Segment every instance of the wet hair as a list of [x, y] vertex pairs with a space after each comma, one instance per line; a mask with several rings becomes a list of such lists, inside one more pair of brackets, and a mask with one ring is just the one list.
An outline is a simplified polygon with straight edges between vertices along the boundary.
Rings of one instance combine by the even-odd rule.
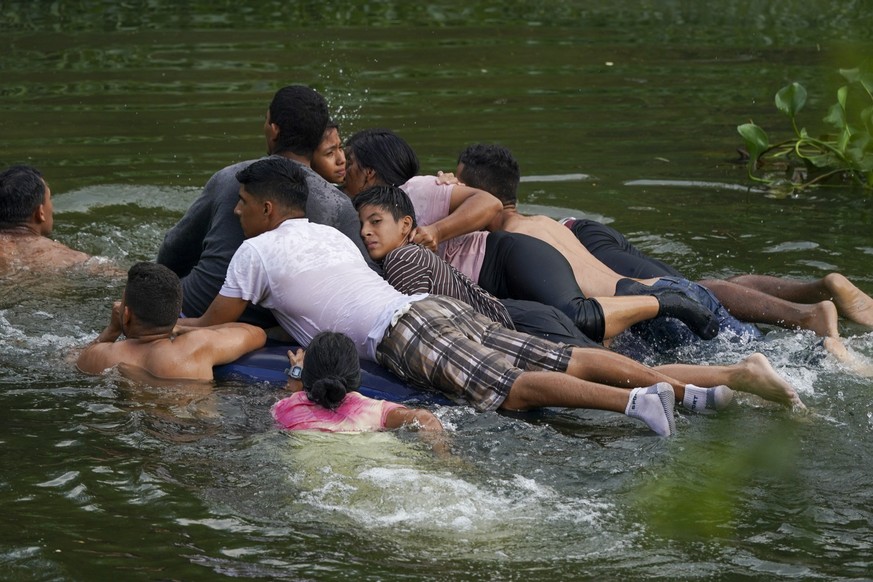
[[305, 351], [302, 376], [301, 380], [306, 394], [312, 402], [334, 411], [343, 401], [347, 393], [357, 391], [361, 384], [361, 373], [359, 357], [353, 341], [342, 333], [327, 331], [316, 335]]
[[46, 185], [41, 174], [36, 168], [25, 165], [14, 165], [0, 173], [0, 229], [12, 227], [26, 223], [41, 204], [45, 203]]
[[494, 144], [476, 144], [468, 147], [459, 155], [458, 163], [464, 165], [462, 175], [458, 177], [463, 183], [471, 187], [487, 191], [499, 199], [505, 204], [514, 204], [517, 200], [517, 190], [520, 179], [520, 171], [518, 163], [509, 149], [503, 146]]
[[174, 272], [165, 266], [151, 262], [140, 262], [135, 264], [129, 269], [127, 282], [124, 293], [125, 304], [139, 320], [157, 327], [167, 327], [175, 324], [181, 311], [182, 303], [182, 289], [180, 280]]
[[408, 195], [401, 188], [394, 186], [374, 186], [364, 190], [353, 199], [354, 208], [359, 211], [365, 205], [375, 206], [385, 211], [389, 211], [392, 215], [396, 222], [406, 216], [412, 217], [412, 228], [417, 226], [414, 206]]
[[308, 188], [305, 175], [299, 164], [285, 158], [274, 156], [256, 161], [237, 173], [236, 178], [245, 188], [246, 192], [261, 201], [269, 199], [288, 209], [305, 211], [308, 194]]
[[390, 130], [386, 129], [367, 129], [356, 133], [347, 140], [345, 148], [347, 157], [351, 156], [361, 168], [373, 170], [381, 182], [394, 186], [400, 186], [419, 173], [419, 162], [413, 149], [405, 140]]
[[279, 132], [274, 153], [290, 152], [310, 159], [320, 143], [329, 120], [329, 114], [326, 101], [320, 94], [308, 87], [300, 85], [291, 85], [281, 88], [274, 96], [269, 107], [270, 121], [278, 126]]

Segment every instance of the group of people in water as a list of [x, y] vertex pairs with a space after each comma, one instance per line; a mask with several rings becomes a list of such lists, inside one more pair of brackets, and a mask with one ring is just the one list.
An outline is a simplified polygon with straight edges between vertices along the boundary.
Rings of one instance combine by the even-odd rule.
[[[427, 410], [372, 400], [359, 394], [361, 358], [377, 362], [413, 387], [441, 392], [480, 411], [520, 411], [543, 407], [593, 408], [627, 414], [663, 437], [675, 434], [674, 406], [692, 413], [713, 413], [727, 406], [737, 390], [797, 409], [805, 408], [794, 388], [758, 352], [732, 365], [669, 364], [651, 367], [607, 347], [616, 335], [631, 334], [654, 350], [728, 334], [747, 342], [763, 336], [756, 323], [815, 331], [828, 351], [849, 364], [853, 360], [839, 338], [839, 317], [873, 329], [873, 300], [839, 273], [810, 282], [758, 275], [692, 282], [671, 266], [643, 254], [615, 229], [594, 221], [521, 215], [517, 209], [518, 163], [506, 147], [478, 143], [461, 152], [455, 173], [421, 176], [417, 157], [407, 142], [390, 130], [374, 129], [356, 132], [343, 144], [323, 97], [308, 87], [292, 84], [275, 93], [263, 123], [268, 156], [231, 165], [214, 174], [180, 221], [166, 233], [155, 260], [131, 266], [121, 300], [114, 304], [107, 327], [77, 357], [80, 371], [95, 375], [112, 368], [142, 382], [211, 381], [213, 366], [231, 362], [266, 343], [269, 332], [307, 348], [289, 352], [289, 389], [295, 393], [273, 406], [273, 416], [287, 429], [368, 430], [412, 424], [429, 433], [443, 430], [440, 421]], [[12, 166], [0, 175], [0, 269], [9, 274], [24, 264], [45, 268], [94, 267], [93, 258], [52, 241], [52, 193], [39, 171], [29, 166]]]

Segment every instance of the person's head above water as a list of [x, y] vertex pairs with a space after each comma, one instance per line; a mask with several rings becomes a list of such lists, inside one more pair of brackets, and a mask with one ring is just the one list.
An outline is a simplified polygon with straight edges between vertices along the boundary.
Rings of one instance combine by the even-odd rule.
[[365, 189], [353, 199], [361, 223], [361, 236], [371, 258], [376, 261], [380, 261], [390, 252], [408, 242], [410, 232], [416, 227], [415, 210], [410, 198], [402, 189], [394, 186], [376, 186]]
[[272, 157], [256, 161], [237, 173], [236, 178], [240, 184], [239, 199], [234, 211], [239, 218], [245, 237], [250, 238], [271, 230], [284, 220], [304, 216], [308, 194], [308, 189], [304, 173], [296, 163], [283, 158]]
[[347, 336], [341, 333], [327, 331], [317, 334], [312, 340], [305, 352], [301, 379], [304, 391], [310, 400], [328, 409], [335, 410], [343, 401], [347, 393], [357, 391], [361, 385], [361, 373], [359, 357], [353, 341]]
[[346, 174], [346, 159], [339, 132], [338, 123], [330, 121], [323, 134], [322, 140], [313, 154], [311, 162], [311, 168], [329, 182], [340, 185], [344, 183]]
[[16, 165], [5, 169], [0, 175], [0, 231], [9, 230], [27, 230], [45, 236], [50, 235], [53, 227], [53, 206], [51, 200], [51, 192], [42, 175], [36, 168], [25, 165]]
[[509, 149], [503, 146], [494, 144], [477, 144], [467, 147], [458, 157], [457, 176], [460, 181], [468, 186], [487, 191], [499, 199], [505, 205], [514, 205], [517, 201], [517, 190], [520, 179], [520, 171], [518, 163]]
[[367, 187], [374, 185], [385, 185], [400, 186], [416, 175], [419, 170], [419, 163], [415, 152], [405, 140], [390, 130], [386, 129], [368, 129], [356, 133], [348, 139], [345, 147], [346, 159], [346, 174], [345, 191], [350, 197], [354, 197]]
[[[150, 262], [139, 262], [130, 267], [123, 297], [123, 307], [137, 319], [139, 327], [138, 331], [171, 331], [178, 319], [182, 304], [182, 287], [178, 276], [168, 268], [162, 265]], [[130, 318], [124, 317], [125, 328], [130, 330]]]
[[328, 108], [325, 99], [313, 89], [300, 85], [291, 85], [282, 88], [276, 92], [267, 111], [264, 128], [268, 154], [293, 155], [306, 161], [311, 160], [314, 151], [318, 148], [329, 120]]

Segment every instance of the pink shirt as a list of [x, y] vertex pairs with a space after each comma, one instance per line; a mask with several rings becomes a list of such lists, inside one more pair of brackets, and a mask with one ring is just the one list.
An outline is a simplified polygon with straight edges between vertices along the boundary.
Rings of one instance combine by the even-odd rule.
[[[416, 220], [419, 225], [426, 226], [438, 221], [449, 215], [453, 185], [437, 184], [435, 176], [417, 176], [412, 178], [401, 187], [411, 199], [416, 213]], [[486, 247], [487, 232], [477, 231], [442, 242], [438, 248], [438, 255], [473, 281], [478, 282]]]
[[384, 428], [387, 415], [391, 410], [404, 407], [400, 404], [369, 398], [357, 392], [349, 392], [336, 410], [329, 410], [309, 400], [305, 392], [301, 390], [276, 403], [271, 410], [273, 416], [284, 428], [292, 430], [316, 430], [332, 432], [353, 432], [376, 431]]

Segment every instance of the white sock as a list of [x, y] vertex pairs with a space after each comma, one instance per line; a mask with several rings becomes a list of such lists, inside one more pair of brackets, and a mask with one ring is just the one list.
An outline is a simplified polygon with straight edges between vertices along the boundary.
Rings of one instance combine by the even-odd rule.
[[643, 421], [655, 432], [661, 436], [670, 436], [675, 433], [674, 409], [675, 397], [672, 387], [666, 381], [647, 387], [636, 388], [631, 391], [625, 414], [630, 417]]
[[687, 384], [685, 388], [685, 394], [682, 401], [681, 406], [689, 411], [704, 414], [711, 414], [728, 406], [732, 400], [733, 396], [733, 391], [727, 386], [721, 385], [710, 388], [704, 388], [691, 384]]

